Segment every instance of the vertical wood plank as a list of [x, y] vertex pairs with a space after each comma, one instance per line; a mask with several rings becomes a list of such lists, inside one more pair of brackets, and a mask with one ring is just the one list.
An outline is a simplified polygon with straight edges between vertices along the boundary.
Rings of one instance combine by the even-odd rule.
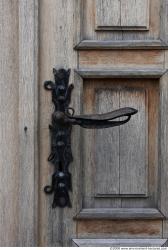
[[[160, 149], [159, 160], [160, 165], [159, 178], [160, 187], [159, 192], [160, 190], [159, 208], [163, 214], [167, 217], [168, 215], [168, 209], [167, 211], [168, 203], [168, 191], [167, 193], [168, 187], [168, 180], [167, 182], [168, 176], [168, 142], [167, 144], [168, 138], [168, 118], [167, 114], [168, 98], [168, 89], [167, 85], [168, 79], [168, 73], [167, 73], [161, 78], [160, 85], [160, 119], [159, 140]], [[168, 237], [168, 220], [167, 220], [163, 222], [163, 234], [167, 239]], [[165, 67], [167, 68], [168, 57], [167, 56], [167, 51], [165, 54]], [[164, 245], [168, 247], [168, 242]]]
[[[159, 176], [160, 190], [159, 188], [161, 195], [159, 201], [159, 207], [163, 214], [167, 217], [168, 215], [167, 211], [168, 201], [167, 193], [168, 187], [167, 181], [168, 175], [168, 167], [167, 169], [168, 163], [168, 156], [167, 158], [168, 152], [167, 142], [168, 136], [168, 124], [167, 115], [168, 95], [167, 83], [168, 79], [168, 73], [165, 73], [167, 74], [163, 76], [161, 80], [161, 93], [160, 114], [160, 138], [159, 136], [160, 142], [160, 152], [159, 157], [160, 167]], [[166, 219], [163, 223], [163, 236], [167, 238], [168, 238], [168, 220]], [[164, 246], [168, 246], [168, 240], [164, 245]], [[167, 64], [167, 59], [166, 62]]]
[[[168, 75], [168, 71], [161, 79], [161, 88], [160, 109], [160, 118], [159, 116], [160, 121], [159, 126], [160, 124], [159, 142], [160, 148], [159, 161], [161, 168], [160, 166], [159, 177], [160, 189], [161, 195], [159, 201], [159, 207], [167, 216], [167, 209], [166, 209], [168, 205], [167, 202], [167, 192], [166, 188], [168, 187], [167, 182], [168, 170], [167, 163], [168, 165], [167, 151], [168, 149], [166, 139], [167, 141], [168, 133], [168, 128], [167, 111], [166, 107], [168, 104], [168, 91], [167, 87]], [[168, 219], [166, 219], [163, 223], [163, 236], [168, 239]], [[168, 68], [168, 50], [166, 51], [165, 52], [165, 60], [164, 65], [167, 70]], [[168, 246], [168, 240], [167, 240], [164, 246]], [[164, 3], [165, 5], [165, 1], [163, 1]]]
[[120, 10], [120, 0], [112, 0], [114, 1], [108, 0], [96, 0], [96, 6], [95, 4], [96, 12], [96, 28], [103, 27], [112, 26], [110, 27], [120, 26], [121, 15]]
[[135, 116], [133, 116], [129, 122], [123, 126], [120, 126], [120, 194], [140, 194], [145, 195], [147, 191], [146, 188], [147, 182], [146, 184], [147, 174], [147, 162], [148, 164], [147, 156], [148, 158], [147, 149], [148, 151], [147, 142], [148, 134], [146, 132], [148, 128], [147, 124], [147, 118], [148, 114], [147, 109], [147, 103], [145, 94], [145, 90], [142, 89], [138, 90], [125, 90], [120, 93], [120, 107], [128, 106], [133, 107], [139, 111]]
[[18, 1], [2, 0], [0, 2], [0, 76], [0, 135], [0, 177], [1, 175], [0, 184], [0, 246], [9, 247], [18, 246], [18, 192], [19, 159], [18, 144], [19, 144], [18, 139], [18, 40]]
[[[168, 76], [168, 72], [166, 72], [166, 74], [162, 76], [162, 77], [160, 81], [160, 98], [159, 127], [159, 158], [159, 167], [160, 165], [159, 174], [159, 190], [161, 195], [159, 197], [159, 208], [163, 214], [167, 217], [168, 216], [167, 208], [168, 206], [168, 193], [167, 195], [168, 185], [167, 181], [168, 175], [168, 144], [167, 142], [168, 138], [168, 121], [167, 116], [168, 94], [168, 90], [167, 86]], [[166, 219], [163, 223], [163, 237], [167, 238], [168, 239], [168, 222], [167, 218]], [[161, 31], [162, 36], [164, 34], [164, 39], [167, 40], [166, 33], [165, 35], [164, 33], [166, 29], [165, 24], [166, 26], [167, 20], [167, 16], [162, 17], [162, 24], [164, 24]], [[163, 0], [162, 5], [164, 14], [167, 12], [168, 8], [168, 2]], [[165, 59], [164, 63], [165, 69], [168, 69], [168, 51], [165, 51]], [[163, 246], [168, 248], [168, 240], [167, 240]]]
[[167, 26], [168, 22], [168, 1], [166, 0], [162, 0], [161, 3], [161, 17], [160, 32], [160, 36], [162, 40], [166, 43], [168, 43], [168, 24]]
[[[97, 163], [97, 159], [98, 155], [96, 153], [96, 143], [95, 143], [97, 135], [97, 131], [90, 129], [82, 129], [82, 143], [83, 147], [81, 149], [81, 157], [83, 164], [82, 168], [83, 190], [83, 207], [120, 207], [121, 199], [109, 199], [108, 196], [101, 198], [94, 198], [97, 193], [95, 182], [96, 181]], [[106, 80], [93, 80], [89, 79], [84, 81], [84, 93], [83, 104], [84, 108], [83, 113], [89, 114], [90, 113], [94, 113], [98, 112], [98, 107], [96, 107], [96, 100], [101, 99], [99, 105], [103, 107], [103, 106], [107, 105], [111, 111], [111, 106], [115, 107], [116, 105], [110, 97], [110, 95], [116, 95], [113, 93], [117, 93], [117, 91], [111, 90], [109, 88], [109, 83], [106, 83]], [[100, 96], [107, 92], [108, 93], [106, 97], [109, 96], [109, 102], [113, 105], [105, 104], [102, 98], [97, 97]], [[102, 179], [106, 179], [107, 175], [101, 169]], [[103, 148], [105, 141], [103, 137], [102, 146]], [[104, 154], [105, 152], [101, 147], [102, 151], [100, 153]], [[110, 182], [110, 177], [109, 180], [108, 186], [109, 188]], [[105, 187], [105, 183], [101, 186]], [[100, 93], [98, 95], [97, 91], [99, 92], [100, 89]], [[102, 167], [103, 168], [104, 164]]]
[[38, 0], [20, 0], [19, 3], [19, 154], [20, 158], [19, 193], [19, 246], [35, 246], [37, 237], [37, 206], [38, 198], [37, 194], [38, 186], [37, 178], [38, 168], [37, 161], [38, 157], [37, 148], [37, 120], [38, 112], [37, 105], [38, 107], [37, 81], [38, 65], [37, 67], [38, 49], [37, 35], [38, 33]]
[[[122, 40], [122, 33], [120, 32], [115, 31], [111, 32], [112, 31], [106, 32], [108, 31], [104, 32], [98, 31], [100, 32], [95, 32], [95, 26], [96, 19], [95, 21], [96, 12], [96, 8], [95, 1], [91, 0], [82, 0], [81, 11], [81, 16], [82, 22], [81, 20], [82, 26], [82, 41], [83, 39], [108, 40], [106, 39], [113, 40]], [[112, 2], [114, 1], [110, 1]], [[114, 3], [110, 3], [112, 4]]]
[[121, 0], [121, 26], [124, 27], [130, 27], [130, 29], [134, 28], [136, 29], [140, 28], [144, 29], [148, 29], [149, 23], [149, 0]]
[[[94, 177], [94, 161], [93, 157], [94, 139], [94, 131], [91, 129], [83, 129], [82, 132], [83, 147], [82, 148], [82, 155], [81, 153], [83, 164], [83, 171], [82, 169], [83, 175], [83, 190], [84, 188], [83, 195], [83, 206], [86, 207], [93, 207], [94, 205], [94, 181], [92, 181]], [[95, 112], [93, 111], [94, 107], [95, 97], [93, 89], [94, 84], [94, 80], [87, 80], [89, 81], [84, 81], [84, 85], [83, 92], [84, 90], [83, 97], [83, 113], [87, 114], [91, 113]]]
[[129, 32], [123, 31], [123, 40], [138, 40], [145, 39], [143, 40], [153, 39], [160, 40], [161, 36], [160, 38], [161, 25], [160, 20], [163, 19], [159, 17], [162, 15], [161, 8], [162, 1], [158, 0], [149, 0], [149, 28], [147, 32], [141, 32], [140, 30], [135, 32]]
[[96, 29], [108, 30], [109, 29], [113, 30], [114, 29], [118, 30], [123, 29], [127, 29], [134, 30], [139, 29], [143, 30], [148, 29], [149, 25], [149, 0], [120, 0], [122, 1], [116, 0], [96, 0], [96, 6], [95, 4], [96, 12], [96, 16], [95, 14], [96, 22]]
[[73, 97], [75, 94], [75, 100], [73, 103], [73, 107], [75, 111], [80, 113], [81, 99], [81, 84], [77, 76], [74, 76], [73, 69], [77, 67], [77, 56], [76, 52], [73, 48], [76, 41], [79, 41], [80, 33], [80, 29], [78, 20], [80, 16], [79, 12], [80, 8], [80, 1], [72, 0], [73, 1], [65, 0], [49, 0], [51, 1], [42, 0], [40, 3], [40, 18], [39, 27], [40, 33], [40, 62], [39, 64], [40, 70], [39, 80], [40, 88], [40, 167], [39, 214], [39, 246], [67, 246], [71, 245], [71, 238], [76, 232], [76, 225], [73, 219], [79, 208], [79, 203], [80, 203], [78, 194], [81, 189], [78, 184], [80, 167], [80, 142], [79, 138], [81, 130], [77, 129], [72, 133], [72, 146], [74, 161], [70, 166], [70, 171], [73, 177], [73, 193], [71, 194], [72, 208], [60, 208], [52, 209], [51, 207], [53, 196], [47, 196], [43, 191], [44, 186], [50, 183], [52, 174], [54, 170], [53, 166], [48, 163], [47, 159], [50, 152], [50, 139], [48, 127], [51, 119], [52, 110], [51, 93], [44, 90], [43, 84], [45, 80], [53, 79], [52, 69], [53, 67], [60, 68], [71, 68], [71, 77], [70, 82], [74, 82], [75, 86]]
[[[102, 129], [95, 131], [95, 148], [93, 153], [94, 155], [95, 161], [95, 194], [100, 195], [119, 194], [119, 126], [114, 128]], [[109, 112], [119, 108], [119, 91], [111, 89], [100, 89], [96, 91], [96, 98], [95, 103], [96, 113], [100, 113], [98, 114]]]

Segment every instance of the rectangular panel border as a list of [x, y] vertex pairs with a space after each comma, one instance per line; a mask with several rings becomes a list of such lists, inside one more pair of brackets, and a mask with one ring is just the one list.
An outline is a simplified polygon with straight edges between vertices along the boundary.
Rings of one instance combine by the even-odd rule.
[[[167, 101], [165, 106], [163, 102], [163, 101], [166, 96], [165, 96], [168, 91], [167, 87], [168, 73], [168, 69], [153, 69], [149, 68], [151, 69], [140, 70], [142, 69], [137, 69], [127, 70], [123, 69], [101, 70], [94, 70], [74, 69], [74, 70], [77, 76], [79, 76], [78, 81], [79, 79], [80, 84], [79, 85], [81, 90], [80, 94], [81, 92], [80, 99], [83, 91], [83, 79], [102, 78], [153, 78], [160, 79], [161, 95], [160, 105], [165, 107], [166, 109], [167, 107]], [[167, 197], [167, 192], [163, 186], [164, 186], [165, 180], [167, 183], [167, 179], [164, 178], [166, 177], [162, 175], [159, 177], [163, 180], [163, 184], [160, 185], [160, 190], [162, 190], [161, 200], [159, 202], [159, 207], [158, 209], [152, 208], [144, 208], [144, 215], [140, 215], [139, 213], [138, 217], [134, 217], [135, 215], [136, 214], [132, 214], [132, 218], [141, 218], [145, 219], [144, 216], [147, 219], [153, 219], [158, 217], [160, 219], [166, 219], [166, 217], [168, 217], [166, 210], [167, 212], [167, 207], [164, 203], [165, 199], [164, 197]], [[161, 147], [161, 142], [163, 142], [166, 140], [165, 136], [162, 136], [163, 132], [163, 129], [162, 132], [160, 127], [159, 129], [160, 137], [160, 141], [159, 146], [161, 151], [161, 155], [163, 155], [166, 149], [165, 150], [164, 142], [162, 146]], [[74, 216], [74, 219], [80, 219], [80, 215], [83, 220], [83, 210], [85, 213], [85, 209], [82, 206], [82, 197], [80, 197], [81, 210]], [[167, 166], [166, 163], [167, 162], [165, 156], [162, 162], [162, 163], [160, 167], [166, 171]], [[166, 124], [164, 123], [163, 110], [160, 115], [160, 120], [161, 126], [166, 126]], [[82, 136], [82, 130], [80, 133], [80, 139]], [[80, 108], [82, 112], [82, 105], [80, 105]], [[106, 210], [103, 216], [104, 216], [104, 218], [107, 211]], [[151, 213], [151, 212], [154, 211], [153, 217]], [[95, 216], [90, 216], [91, 214], [89, 216], [93, 218]], [[165, 87], [167, 89], [164, 91]], [[98, 215], [98, 211], [97, 209], [97, 213]], [[96, 212], [96, 210], [93, 211]], [[82, 160], [81, 163], [82, 165]], [[82, 191], [81, 194], [82, 196]]]

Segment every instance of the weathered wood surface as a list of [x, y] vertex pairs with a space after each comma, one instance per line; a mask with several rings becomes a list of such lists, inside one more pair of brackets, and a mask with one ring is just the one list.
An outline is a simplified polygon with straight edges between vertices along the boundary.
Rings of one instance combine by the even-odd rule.
[[[149, 2], [151, 1], [147, 0], [123, 0], [125, 1], [121, 1], [121, 26], [124, 28], [131, 30], [139, 30], [137, 29], [143, 30], [147, 30], [149, 27]], [[150, 4], [152, 4], [151, 2]]]
[[[92, 130], [82, 130], [83, 138], [83, 145], [82, 149], [83, 155], [83, 169], [84, 169], [82, 178], [83, 186], [83, 206], [90, 207], [94, 207], [96, 203], [94, 197], [97, 193], [97, 189], [99, 184], [100, 173], [102, 173], [103, 169], [106, 168], [109, 170], [111, 164], [109, 162], [102, 165], [102, 169], [100, 164], [96, 165], [100, 159], [102, 164], [102, 160], [106, 158], [106, 153], [110, 158], [110, 153], [108, 153], [106, 146], [106, 150], [102, 150], [99, 158], [98, 154], [98, 150], [102, 146], [95, 143], [100, 143], [100, 139], [101, 135], [101, 129], [100, 132]], [[94, 88], [97, 88], [97, 95], [100, 90], [101, 92], [101, 87], [103, 87], [102, 82], [99, 85], [95, 84], [95, 80], [90, 80], [84, 83], [83, 113], [96, 113], [100, 107], [96, 107], [95, 103], [96, 99], [96, 92]], [[119, 189], [119, 179], [114, 179], [118, 177], [118, 169], [114, 166], [118, 159], [113, 159], [112, 163], [114, 163], [113, 167], [115, 178], [112, 175], [110, 175], [117, 186], [110, 184], [110, 177], [109, 182], [107, 181], [108, 187], [110, 187], [113, 194], [117, 194]], [[103, 104], [99, 103], [99, 105], [104, 105], [107, 109], [112, 105], [114, 109], [117, 108], [118, 102], [118, 99], [116, 104], [116, 93], [112, 94], [110, 90], [106, 94], [102, 92], [103, 96], [109, 97], [109, 103]], [[98, 202], [97, 206], [101, 207], [105, 206], [116, 207], [120, 207], [120, 200], [112, 199], [114, 200], [102, 200], [102, 202]], [[118, 128], [114, 128], [114, 130], [110, 129], [110, 133], [112, 138], [117, 139], [117, 134]], [[105, 180], [107, 175], [102, 176], [103, 181], [100, 185], [100, 189], [106, 189], [107, 190]], [[108, 131], [104, 136], [103, 141], [108, 139], [108, 143], [110, 144], [112, 143], [111, 138], [108, 137]], [[113, 150], [111, 149], [115, 155], [117, 158], [117, 150], [113, 148]], [[109, 96], [114, 97], [115, 101], [113, 101]], [[105, 85], [104, 87], [108, 90], [109, 86]], [[119, 142], [115, 141], [114, 145], [118, 143]], [[98, 172], [96, 169], [98, 166]], [[101, 160], [100, 158], [102, 156]]]
[[37, 242], [37, 206], [38, 198], [37, 194], [38, 186], [37, 178], [38, 168], [37, 161], [38, 157], [37, 150], [37, 114], [38, 116], [37, 104], [38, 100], [37, 95], [37, 38], [37, 30], [38, 10], [37, 1], [31, 0], [8, 1], [0, 0], [0, 37], [1, 65], [0, 69], [1, 73], [1, 85], [0, 98], [1, 102], [0, 109], [0, 139], [1, 143], [0, 154], [0, 172], [1, 176], [0, 187], [0, 201], [1, 205], [0, 210], [0, 246], [35, 246]]
[[120, 93], [120, 108], [125, 107], [133, 107], [138, 110], [137, 115], [133, 116], [129, 122], [123, 126], [120, 126], [119, 131], [120, 136], [119, 140], [120, 154], [119, 152], [120, 162], [120, 194], [136, 194], [147, 195], [148, 177], [148, 114], [148, 97], [146, 93], [145, 89], [136, 89], [129, 90], [131, 89], [126, 89]]
[[[137, 125], [121, 126], [114, 131], [107, 129], [97, 131], [83, 130], [83, 153], [84, 169], [83, 173], [84, 207], [97, 207], [101, 208], [114, 207], [153, 207], [157, 206], [157, 184], [158, 162], [157, 156], [158, 148], [157, 136], [158, 126], [158, 80], [136, 79], [94, 79], [84, 81], [84, 113], [90, 113], [101, 112], [102, 108], [107, 111], [121, 107], [116, 105], [122, 104], [126, 106], [135, 106], [139, 111], [140, 117], [131, 122], [137, 122]], [[133, 143], [128, 142], [128, 133], [130, 140], [138, 140]], [[145, 146], [140, 149], [139, 141]], [[115, 159], [110, 158], [115, 151]], [[134, 170], [134, 174], [131, 176], [130, 172]], [[126, 163], [127, 156], [130, 163]], [[140, 129], [139, 123], [143, 124]], [[132, 152], [129, 158], [129, 152]], [[118, 146], [120, 140], [120, 148]], [[113, 98], [115, 101], [114, 107]], [[109, 154], [109, 151], [113, 153]], [[140, 153], [141, 157], [139, 158]]]
[[[162, 214], [167, 217], [167, 180], [168, 176], [167, 165], [167, 128], [167, 86], [168, 52], [161, 49], [167, 49], [168, 36], [167, 28], [168, 0], [151, 0], [149, 8], [149, 31], [139, 30], [148, 28], [148, 16], [144, 15], [141, 21], [138, 13], [129, 8], [130, 2], [141, 5], [149, 0], [124, 0], [122, 4], [126, 14], [122, 15], [125, 27], [138, 30], [130, 31], [95, 31], [95, 1], [91, 0], [61, 0], [40, 1], [34, 0], [0, 0], [0, 62], [1, 79], [0, 100], [0, 139], [1, 143], [0, 154], [0, 233], [0, 246], [68, 246], [72, 244], [71, 239], [76, 237], [95, 238], [100, 238], [93, 241], [93, 245], [103, 242], [102, 238], [110, 238], [108, 242], [112, 244], [112, 238], [133, 238], [132, 243], [141, 244], [143, 238], [143, 243], [167, 244], [163, 238], [168, 239], [168, 221], [163, 219]], [[98, 169], [95, 183], [95, 158], [94, 145], [96, 133], [92, 131], [82, 131], [79, 127], [72, 130], [72, 146], [74, 161], [70, 168], [73, 178], [72, 209], [51, 209], [52, 197], [46, 196], [43, 192], [43, 187], [51, 181], [52, 168], [48, 165], [47, 160], [50, 150], [48, 125], [52, 114], [51, 95], [43, 89], [43, 82], [53, 78], [52, 71], [53, 66], [58, 67], [72, 68], [71, 82], [75, 84], [72, 99], [72, 104], [77, 114], [85, 112], [105, 111], [116, 106], [119, 102], [126, 106], [125, 98], [130, 100], [130, 105], [138, 105], [140, 109], [147, 113], [137, 120], [136, 124], [142, 120], [146, 121], [144, 131], [148, 128], [148, 144], [143, 141], [143, 149], [148, 145], [148, 162], [142, 154], [137, 168], [133, 162], [131, 156], [128, 161], [135, 174], [135, 179], [140, 178], [140, 187], [136, 183], [126, 182], [123, 177], [122, 183], [116, 178], [119, 174], [117, 162], [117, 152], [115, 159], [111, 158], [110, 144], [116, 140], [117, 134], [123, 134], [123, 138], [128, 139], [124, 126], [114, 137], [112, 129], [105, 134], [108, 159], [115, 164], [116, 168], [111, 170], [102, 146], [101, 151], [104, 157], [98, 156], [96, 165]], [[108, 12], [104, 20], [107, 26], [119, 21], [117, 15], [110, 17], [112, 12]], [[104, 158], [106, 173], [102, 178], [103, 182], [99, 185], [101, 179], [101, 163]], [[147, 98], [135, 93], [138, 86], [138, 94], [140, 89], [145, 89]], [[123, 88], [123, 97], [118, 101], [116, 92]], [[113, 5], [117, 8], [117, 0], [112, 2], [107, 0], [105, 2]], [[127, 87], [131, 88], [133, 98], [128, 95]], [[73, 49], [77, 43], [77, 49], [85, 49], [79, 53]], [[148, 192], [147, 192], [145, 179], [144, 176], [148, 177]], [[96, 88], [102, 92], [95, 96]], [[79, 244], [89, 244], [83, 239]], [[116, 88], [114, 97], [111, 89]], [[79, 222], [72, 219], [77, 215]], [[116, 244], [121, 244], [123, 240], [118, 240]], [[140, 129], [139, 125], [134, 125], [136, 129]], [[130, 240], [124, 239], [126, 245]], [[129, 178], [123, 171], [123, 176]], [[137, 172], [142, 168], [144, 172]], [[146, 170], [143, 166], [146, 161]], [[77, 73], [72, 72], [78, 68]], [[96, 140], [100, 140], [99, 134]], [[123, 160], [123, 166], [127, 161]]]
[[166, 241], [166, 239], [73, 239], [73, 246], [76, 247], [115, 247], [159, 247], [163, 246]]
[[[161, 5], [161, 12], [160, 27], [160, 38], [163, 42], [164, 40], [164, 43], [168, 43], [168, 24], [167, 26], [168, 22], [168, 1], [166, 0], [162, 0]], [[167, 62], [167, 59], [166, 60]]]
[[122, 194], [147, 195], [147, 174], [148, 172], [146, 168], [148, 164], [147, 160], [148, 156], [148, 147], [147, 143], [148, 133], [148, 111], [146, 106], [148, 106], [144, 89], [139, 90], [133, 89], [130, 91], [126, 89], [122, 91], [114, 90], [105, 90], [101, 89], [96, 91], [95, 101], [96, 113], [103, 113], [123, 107], [133, 107], [139, 110], [138, 114], [131, 118], [131, 121], [126, 125], [115, 128], [108, 129], [103, 129], [95, 131], [95, 183], [95, 192], [100, 198], [100, 195]]
[[80, 31], [77, 25], [79, 24], [78, 19], [79, 13], [78, 13], [80, 1], [59, 0], [53, 0], [49, 1], [43, 0], [40, 3], [39, 29], [40, 37], [40, 56], [39, 67], [40, 71], [39, 80], [39, 88], [40, 98], [39, 102], [40, 108], [40, 118], [39, 116], [40, 128], [39, 132], [40, 134], [39, 140], [40, 154], [40, 174], [39, 178], [40, 182], [39, 187], [39, 246], [69, 246], [71, 243], [71, 239], [72, 235], [75, 235], [76, 227], [72, 218], [78, 211], [80, 202], [78, 197], [80, 188], [78, 183], [80, 172], [80, 150], [79, 129], [73, 130], [72, 141], [72, 145], [74, 160], [70, 167], [70, 172], [72, 173], [73, 189], [73, 193], [71, 196], [72, 208], [59, 208], [53, 209], [51, 207], [53, 196], [47, 196], [43, 191], [44, 186], [50, 183], [52, 174], [54, 170], [47, 161], [48, 156], [50, 152], [50, 139], [48, 127], [51, 119], [52, 108], [51, 97], [51, 93], [45, 91], [43, 85], [45, 80], [53, 79], [52, 69], [53, 67], [60, 68], [71, 68], [71, 75], [70, 82], [75, 83], [75, 88], [73, 92], [73, 106], [76, 112], [80, 113], [80, 107], [81, 103], [80, 96], [81, 87], [75, 82], [78, 80], [79, 76], [73, 74], [73, 69], [77, 67], [77, 57], [76, 53], [73, 49], [75, 43], [79, 41]]
[[121, 11], [120, 1], [118, 0], [112, 0], [114, 1], [108, 0], [95, 0], [96, 4], [95, 6], [96, 10], [95, 23], [96, 21], [96, 29], [101, 29], [105, 30], [109, 28], [110, 29], [114, 29], [121, 26], [121, 16], [120, 9]]
[[109, 220], [105, 220], [96, 219], [92, 220], [79, 220], [77, 223], [77, 228], [78, 238], [131, 238], [161, 238], [162, 236], [162, 221], [160, 220]]
[[[95, 149], [93, 153], [95, 160], [94, 165], [95, 163], [95, 193], [100, 195], [105, 194], [118, 194], [119, 192], [119, 162], [119, 127], [114, 128], [96, 130], [94, 135], [95, 139]], [[119, 95], [118, 91], [114, 91], [108, 90], [98, 89], [95, 94], [95, 113], [101, 114], [115, 110], [119, 108]]]
[[79, 68], [84, 69], [103, 69], [108, 70], [113, 69], [117, 64], [118, 69], [123, 68], [128, 69], [132, 69], [132, 71], [148, 68], [149, 69], [162, 69], [164, 68], [163, 64], [164, 58], [164, 51], [154, 50], [145, 51], [135, 50], [130, 50], [124, 51], [114, 50], [110, 51], [104, 50], [90, 50], [88, 51], [80, 51], [79, 54]]
[[38, 213], [37, 209], [38, 203], [38, 148], [38, 126], [37, 128], [38, 120], [38, 55], [38, 0], [20, 0], [19, 3], [19, 115], [19, 186], [19, 208], [18, 212], [19, 222], [19, 246], [33, 246], [37, 245], [37, 233]]
[[[160, 124], [159, 140], [160, 146], [160, 153], [159, 158], [161, 166], [160, 170], [159, 181], [161, 186], [160, 187], [161, 192], [162, 191], [161, 196], [159, 200], [159, 208], [166, 214], [166, 218], [167, 218], [167, 191], [166, 193], [167, 181], [168, 170], [167, 168], [168, 164], [167, 153], [168, 148], [167, 147], [167, 141], [166, 143], [168, 130], [167, 124], [168, 126], [167, 116], [164, 115], [167, 109], [166, 108], [168, 101], [167, 83], [168, 79], [168, 74], [166, 74], [162, 77], [161, 82], [161, 89], [160, 108], [160, 120], [161, 118]], [[163, 236], [168, 239], [168, 219], [166, 219], [167, 220], [163, 222]], [[168, 51], [165, 51], [165, 63], [164, 61], [165, 68], [168, 68]], [[168, 240], [165, 244], [168, 248]], [[162, 116], [163, 120], [161, 119]], [[162, 180], [163, 177], [163, 182]]]
[[15, 1], [5, 0], [1, 0], [0, 3], [0, 70], [0, 128], [0, 177], [1, 175], [0, 185], [0, 246], [18, 246], [18, 206], [19, 174], [19, 147], [18, 114], [18, 90], [19, 86], [18, 77], [18, 34], [17, 30], [18, 22], [18, 5]]
[[[122, 21], [123, 25], [118, 27], [114, 26], [102, 26], [101, 29], [110, 29], [108, 30], [95, 30], [95, 22], [99, 25], [101, 24], [99, 23], [112, 25], [118, 23], [118, 18], [115, 18], [116, 14], [112, 14], [116, 12], [119, 16], [119, 12], [121, 12], [117, 6], [117, 0], [113, 1], [104, 1], [98, 0], [98, 5], [95, 4], [95, 1], [91, 0], [84, 0], [81, 6], [81, 19], [83, 19], [82, 26], [82, 40], [90, 40], [109, 41], [107, 40], [115, 41], [119, 40], [120, 41], [140, 40], [144, 41], [145, 40], [149, 41], [156, 40], [163, 40], [166, 44], [166, 28], [163, 30], [161, 27], [161, 20], [164, 27], [166, 27], [166, 22], [165, 17], [167, 14], [167, 8], [163, 5], [167, 4], [166, 0], [161, 1], [159, 0], [154, 0], [150, 1], [146, 0], [128, 0], [120, 1], [121, 3], [123, 14], [121, 13], [122, 19], [121, 17], [120, 26]], [[116, 7], [117, 8], [113, 10], [109, 8], [106, 14], [105, 9], [107, 10], [107, 3]], [[99, 6], [96, 12], [96, 6], [100, 5], [100, 9]], [[101, 5], [102, 2], [105, 2], [104, 6]], [[109, 30], [114, 28], [119, 30]], [[160, 32], [161, 28], [162, 30], [162, 35]], [[149, 8], [147, 7], [149, 2]], [[116, 2], [114, 3], [110, 2]]]
[[95, 8], [96, 16], [96, 21], [95, 19], [96, 25], [96, 30], [147, 30], [149, 26], [149, 0], [126, 0], [122, 1], [116, 0], [110, 1], [112, 0], [95, 0], [96, 2]]
[[[160, 90], [160, 128], [159, 132], [160, 152], [159, 158], [160, 162], [160, 172], [159, 177], [160, 189], [161, 195], [159, 201], [159, 208], [166, 217], [167, 219], [168, 213], [168, 209], [167, 211], [168, 203], [168, 192], [167, 194], [168, 185], [167, 181], [168, 175], [168, 145], [167, 141], [168, 137], [168, 121], [166, 113], [167, 115], [168, 95], [168, 89], [167, 87], [168, 75], [167, 73], [162, 77], [161, 81]], [[165, 221], [163, 225], [164, 230], [163, 235], [168, 238], [168, 221]], [[167, 66], [168, 65], [167, 54], [166, 57], [165, 66]], [[168, 243], [165, 245], [168, 246]]]

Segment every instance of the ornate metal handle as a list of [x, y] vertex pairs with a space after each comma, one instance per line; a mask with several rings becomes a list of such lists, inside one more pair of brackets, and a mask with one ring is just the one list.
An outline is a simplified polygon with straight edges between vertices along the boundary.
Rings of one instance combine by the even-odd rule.
[[[52, 176], [52, 182], [50, 186], [45, 186], [44, 191], [48, 194], [54, 193], [54, 197], [52, 207], [55, 208], [56, 206], [63, 207], [67, 206], [71, 208], [71, 202], [69, 197], [69, 193], [72, 189], [71, 175], [68, 168], [73, 159], [72, 155], [71, 146], [71, 135], [72, 125], [78, 125], [84, 128], [95, 129], [106, 128], [123, 125], [129, 121], [132, 115], [136, 114], [138, 111], [135, 109], [127, 107], [103, 114], [83, 115], [74, 115], [74, 108], [69, 107], [71, 96], [71, 92], [73, 88], [73, 84], [68, 85], [69, 80], [70, 70], [60, 69], [59, 70], [53, 69], [54, 79], [55, 77], [55, 83], [51, 81], [47, 81], [43, 84], [46, 90], [52, 91], [52, 102], [54, 103], [55, 109], [52, 115], [52, 123], [49, 127], [51, 134], [51, 152], [48, 159], [54, 166], [55, 170]], [[125, 117], [120, 121], [116, 121], [116, 119], [121, 117]]]

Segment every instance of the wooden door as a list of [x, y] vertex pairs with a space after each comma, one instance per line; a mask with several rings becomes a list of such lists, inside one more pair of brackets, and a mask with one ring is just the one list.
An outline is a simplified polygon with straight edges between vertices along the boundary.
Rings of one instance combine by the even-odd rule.
[[[168, 118], [167, 108], [168, 104], [168, 18], [168, 0], [15, 0], [0, 0], [0, 28], [2, 35], [0, 39], [1, 62], [0, 119], [0, 136], [1, 140], [0, 161], [0, 171], [1, 175], [0, 188], [0, 246], [7, 246], [166, 246], [168, 237]], [[128, 106], [138, 109], [138, 113], [134, 115], [130, 122], [122, 126], [113, 128], [97, 130], [91, 130], [74, 127], [72, 133], [72, 150], [74, 159], [69, 169], [72, 175], [73, 190], [71, 194], [72, 208], [60, 208], [52, 209], [52, 196], [47, 196], [43, 191], [44, 186], [50, 183], [53, 167], [46, 161], [50, 151], [50, 138], [48, 126], [51, 121], [51, 116], [53, 108], [50, 93], [45, 91], [43, 85], [45, 80], [53, 79], [52, 67], [59, 68], [71, 68], [70, 82], [74, 83], [71, 105], [75, 110], [76, 114], [102, 113]]]

